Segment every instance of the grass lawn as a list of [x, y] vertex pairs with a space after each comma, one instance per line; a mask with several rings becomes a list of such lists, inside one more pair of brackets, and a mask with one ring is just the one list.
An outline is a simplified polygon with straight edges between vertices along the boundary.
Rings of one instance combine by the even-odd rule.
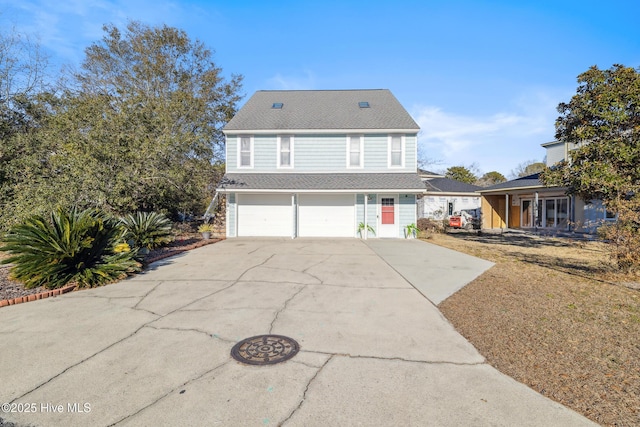
[[492, 366], [544, 395], [569, 407], [602, 425], [621, 426], [640, 425], [640, 289], [640, 277], [617, 275], [608, 268], [606, 246], [600, 243], [517, 234], [435, 234], [426, 241], [495, 262], [495, 266], [464, 288], [440, 304], [439, 308], [452, 323], [485, 357]]

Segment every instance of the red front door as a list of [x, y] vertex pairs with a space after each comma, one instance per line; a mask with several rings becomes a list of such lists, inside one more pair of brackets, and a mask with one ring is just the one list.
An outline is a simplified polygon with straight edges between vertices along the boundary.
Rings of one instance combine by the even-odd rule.
[[381, 220], [381, 224], [394, 224], [395, 219], [394, 206], [394, 198], [381, 198], [381, 213], [382, 217]]

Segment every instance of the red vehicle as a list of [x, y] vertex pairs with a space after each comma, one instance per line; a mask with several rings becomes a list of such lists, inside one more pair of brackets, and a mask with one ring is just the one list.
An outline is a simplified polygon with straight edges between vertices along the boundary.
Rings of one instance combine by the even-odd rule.
[[454, 215], [449, 216], [449, 227], [470, 230], [476, 228], [480, 228], [479, 218], [476, 218], [466, 211], [463, 211], [458, 212], [454, 212]]

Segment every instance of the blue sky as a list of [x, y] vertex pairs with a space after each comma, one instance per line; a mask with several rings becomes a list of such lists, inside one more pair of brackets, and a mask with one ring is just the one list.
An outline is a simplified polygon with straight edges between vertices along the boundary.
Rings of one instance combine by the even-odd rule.
[[328, 89], [389, 88], [422, 127], [419, 142], [426, 157], [436, 161], [427, 168], [441, 171], [450, 166], [475, 164], [481, 172], [496, 170], [507, 176], [520, 162], [543, 159], [544, 151], [539, 144], [553, 140], [557, 105], [575, 94], [577, 75], [594, 65], [607, 69], [616, 62], [635, 67], [640, 66], [640, 26], [636, 24], [640, 9], [638, 0], [580, 1], [497, 1], [466, 0], [462, 1], [316, 1], [92, 0], [0, 0], [0, 28], [36, 35], [51, 58], [54, 69], [63, 64], [78, 65], [84, 57], [84, 48], [103, 37], [102, 24], [109, 23], [122, 27], [131, 19], [151, 25], [165, 24], [183, 29], [193, 39], [199, 39], [216, 52], [215, 61], [229, 75], [233, 73], [245, 75], [243, 90], [247, 98], [258, 89]]

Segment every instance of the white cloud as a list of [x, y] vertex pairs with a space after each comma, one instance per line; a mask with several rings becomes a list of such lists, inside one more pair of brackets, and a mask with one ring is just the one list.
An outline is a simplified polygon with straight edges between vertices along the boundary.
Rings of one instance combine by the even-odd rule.
[[316, 79], [313, 73], [309, 70], [304, 70], [303, 76], [285, 76], [279, 73], [267, 80], [268, 87], [280, 90], [307, 90], [314, 89], [316, 85]]
[[450, 166], [476, 164], [482, 172], [486, 172], [496, 170], [506, 175], [521, 162], [532, 159], [542, 160], [545, 151], [539, 145], [551, 141], [554, 135], [554, 123], [557, 116], [555, 108], [562, 98], [556, 97], [544, 91], [531, 91], [517, 97], [508, 110], [495, 112], [482, 111], [474, 114], [445, 111], [435, 106], [419, 106], [413, 109], [413, 116], [421, 127], [419, 142], [423, 154], [429, 159], [437, 161], [437, 166], [445, 169]]
[[139, 20], [143, 17], [145, 23], [152, 25], [161, 24], [168, 18], [173, 21], [178, 21], [184, 18], [186, 13], [177, 3], [170, 1], [144, 0], [133, 2], [126, 0], [73, 0], [69, 1], [49, 0], [24, 0], [0, 9], [2, 11], [1, 20], [14, 24], [21, 33], [37, 35], [42, 46], [48, 49], [61, 61], [76, 64], [84, 57], [84, 48], [90, 44], [99, 40], [105, 35], [101, 28], [105, 24], [113, 24], [121, 28], [130, 20]]

